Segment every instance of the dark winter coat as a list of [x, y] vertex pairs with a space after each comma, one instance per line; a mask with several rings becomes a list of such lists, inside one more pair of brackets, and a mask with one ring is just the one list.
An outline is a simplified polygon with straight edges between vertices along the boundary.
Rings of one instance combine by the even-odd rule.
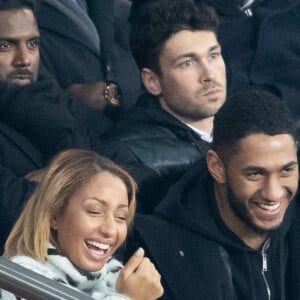
[[36, 184], [25, 179], [24, 176], [30, 172], [43, 167], [44, 163], [41, 153], [21, 134], [0, 121], [0, 229], [0, 255], [2, 252], [4, 243], [11, 229], [23, 208], [24, 204], [27, 200], [34, 189]]

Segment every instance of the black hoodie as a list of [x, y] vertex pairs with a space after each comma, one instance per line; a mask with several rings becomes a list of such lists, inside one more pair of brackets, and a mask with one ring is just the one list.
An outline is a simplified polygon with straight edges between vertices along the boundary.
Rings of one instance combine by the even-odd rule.
[[294, 204], [290, 206], [281, 227], [269, 237], [260, 251], [251, 249], [231, 231], [226, 226], [219, 215], [214, 196], [212, 179], [204, 166], [198, 165], [184, 176], [171, 190], [152, 216], [137, 215], [135, 222], [135, 233], [140, 242], [161, 273], [165, 291], [164, 299], [180, 300], [195, 299], [207, 299], [212, 300], [226, 299], [231, 300], [238, 299], [265, 300], [285, 299], [285, 273], [288, 256], [286, 234], [289, 227]]

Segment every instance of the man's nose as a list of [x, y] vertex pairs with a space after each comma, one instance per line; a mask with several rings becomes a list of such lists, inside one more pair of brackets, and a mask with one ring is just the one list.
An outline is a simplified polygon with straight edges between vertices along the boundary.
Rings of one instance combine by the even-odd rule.
[[199, 80], [203, 83], [209, 82], [215, 80], [215, 73], [212, 66], [209, 62], [203, 60], [199, 67]]
[[16, 52], [14, 58], [14, 62], [13, 62], [15, 67], [27, 67], [31, 64], [30, 57], [31, 59], [31, 55], [29, 49], [27, 49], [26, 45], [20, 45], [16, 48]]
[[275, 201], [273, 202], [281, 200], [284, 195], [285, 191], [284, 187], [282, 186], [280, 182], [276, 176], [271, 176], [273, 177], [268, 178], [264, 184], [262, 195], [266, 200]]

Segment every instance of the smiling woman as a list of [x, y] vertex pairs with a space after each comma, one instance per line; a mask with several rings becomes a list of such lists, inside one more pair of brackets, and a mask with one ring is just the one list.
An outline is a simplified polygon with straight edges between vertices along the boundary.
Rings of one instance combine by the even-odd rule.
[[[135, 202], [136, 184], [129, 174], [111, 161], [91, 151], [79, 150], [69, 150], [61, 153], [52, 161], [39, 185], [29, 201], [6, 242], [5, 253], [13, 261], [54, 280], [85, 292], [97, 299], [147, 299], [155, 299], [161, 295], [163, 291], [160, 282], [160, 276], [151, 262], [144, 255], [143, 249], [138, 249], [123, 269], [122, 263], [111, 257], [126, 239], [128, 228], [132, 222], [135, 210]], [[2, 300], [12, 296], [2, 290]]]

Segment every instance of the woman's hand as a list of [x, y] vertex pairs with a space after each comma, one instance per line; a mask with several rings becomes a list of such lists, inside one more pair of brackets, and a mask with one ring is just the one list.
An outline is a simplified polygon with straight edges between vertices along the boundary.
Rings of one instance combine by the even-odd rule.
[[116, 290], [119, 293], [127, 296], [134, 300], [153, 300], [159, 298], [163, 293], [163, 288], [160, 281], [161, 277], [154, 265], [148, 258], [144, 257], [144, 250], [140, 247], [129, 260], [120, 273], [117, 281]]

